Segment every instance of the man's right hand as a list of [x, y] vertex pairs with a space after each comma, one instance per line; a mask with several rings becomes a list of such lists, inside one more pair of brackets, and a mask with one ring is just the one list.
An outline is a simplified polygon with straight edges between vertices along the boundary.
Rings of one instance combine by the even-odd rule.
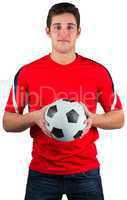
[[49, 131], [47, 130], [46, 125], [45, 117], [44, 117], [46, 110], [48, 106], [43, 107], [42, 109], [35, 111], [34, 111], [31, 113], [33, 117], [33, 120], [38, 127], [39, 125], [39, 127], [42, 131], [43, 132], [50, 137], [51, 137], [51, 135]]

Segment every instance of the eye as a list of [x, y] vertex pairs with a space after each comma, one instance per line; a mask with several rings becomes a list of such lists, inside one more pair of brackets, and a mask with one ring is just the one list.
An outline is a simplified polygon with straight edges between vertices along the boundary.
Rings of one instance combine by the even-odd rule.
[[71, 25], [68, 25], [67, 30], [71, 32], [73, 32], [75, 30], [75, 26]]
[[61, 26], [59, 25], [57, 26], [55, 26], [54, 29], [56, 30], [60, 30], [61, 28]]
[[75, 28], [72, 26], [68, 26], [67, 29], [69, 30], [73, 30]]

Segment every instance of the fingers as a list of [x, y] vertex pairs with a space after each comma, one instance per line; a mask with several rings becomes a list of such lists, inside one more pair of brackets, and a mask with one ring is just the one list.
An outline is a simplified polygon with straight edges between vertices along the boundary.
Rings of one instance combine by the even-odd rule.
[[85, 137], [83, 136], [86, 135], [92, 126], [92, 120], [89, 118], [85, 121], [86, 125], [84, 129], [83, 133], [80, 138], [81, 138]]
[[49, 129], [46, 128], [46, 124], [43, 124], [42, 130], [47, 136], [52, 137], [51, 132], [47, 130]]
[[87, 121], [86, 125], [86, 129], [90, 130], [89, 129], [91, 128], [92, 124], [92, 119], [88, 118]]
[[79, 103], [83, 106], [86, 117], [87, 119], [89, 117], [90, 113], [86, 105], [81, 102]]
[[46, 135], [50, 137], [52, 137], [51, 134], [47, 129], [43, 123], [43, 126], [41, 128], [42, 132]]
[[52, 137], [50, 131], [48, 131], [48, 129], [46, 127], [47, 122], [46, 122], [44, 114], [45, 114], [46, 109], [44, 108], [42, 112], [42, 116], [40, 120], [39, 121], [39, 126], [44, 134], [50, 137]]
[[46, 107], [45, 105], [42, 109], [42, 117], [44, 118], [45, 113], [48, 107], [48, 104]]
[[50, 132], [45, 128], [43, 126], [42, 131], [45, 135], [46, 135], [51, 138], [52, 136]]

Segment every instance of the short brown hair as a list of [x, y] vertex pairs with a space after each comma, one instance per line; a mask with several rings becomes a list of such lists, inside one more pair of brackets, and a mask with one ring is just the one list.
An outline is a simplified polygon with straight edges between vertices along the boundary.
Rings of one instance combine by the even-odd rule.
[[77, 26], [78, 29], [80, 25], [80, 16], [78, 8], [73, 4], [65, 2], [61, 3], [59, 3], [52, 6], [49, 11], [48, 13], [47, 20], [47, 27], [50, 28], [51, 24], [52, 17], [60, 14], [67, 13], [73, 14], [76, 20]]

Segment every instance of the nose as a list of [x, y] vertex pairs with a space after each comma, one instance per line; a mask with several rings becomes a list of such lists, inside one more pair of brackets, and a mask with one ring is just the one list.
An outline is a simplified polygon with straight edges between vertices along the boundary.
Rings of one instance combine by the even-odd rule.
[[60, 35], [64, 35], [64, 36], [68, 35], [68, 31], [67, 28], [61, 28], [60, 33], [59, 31]]

